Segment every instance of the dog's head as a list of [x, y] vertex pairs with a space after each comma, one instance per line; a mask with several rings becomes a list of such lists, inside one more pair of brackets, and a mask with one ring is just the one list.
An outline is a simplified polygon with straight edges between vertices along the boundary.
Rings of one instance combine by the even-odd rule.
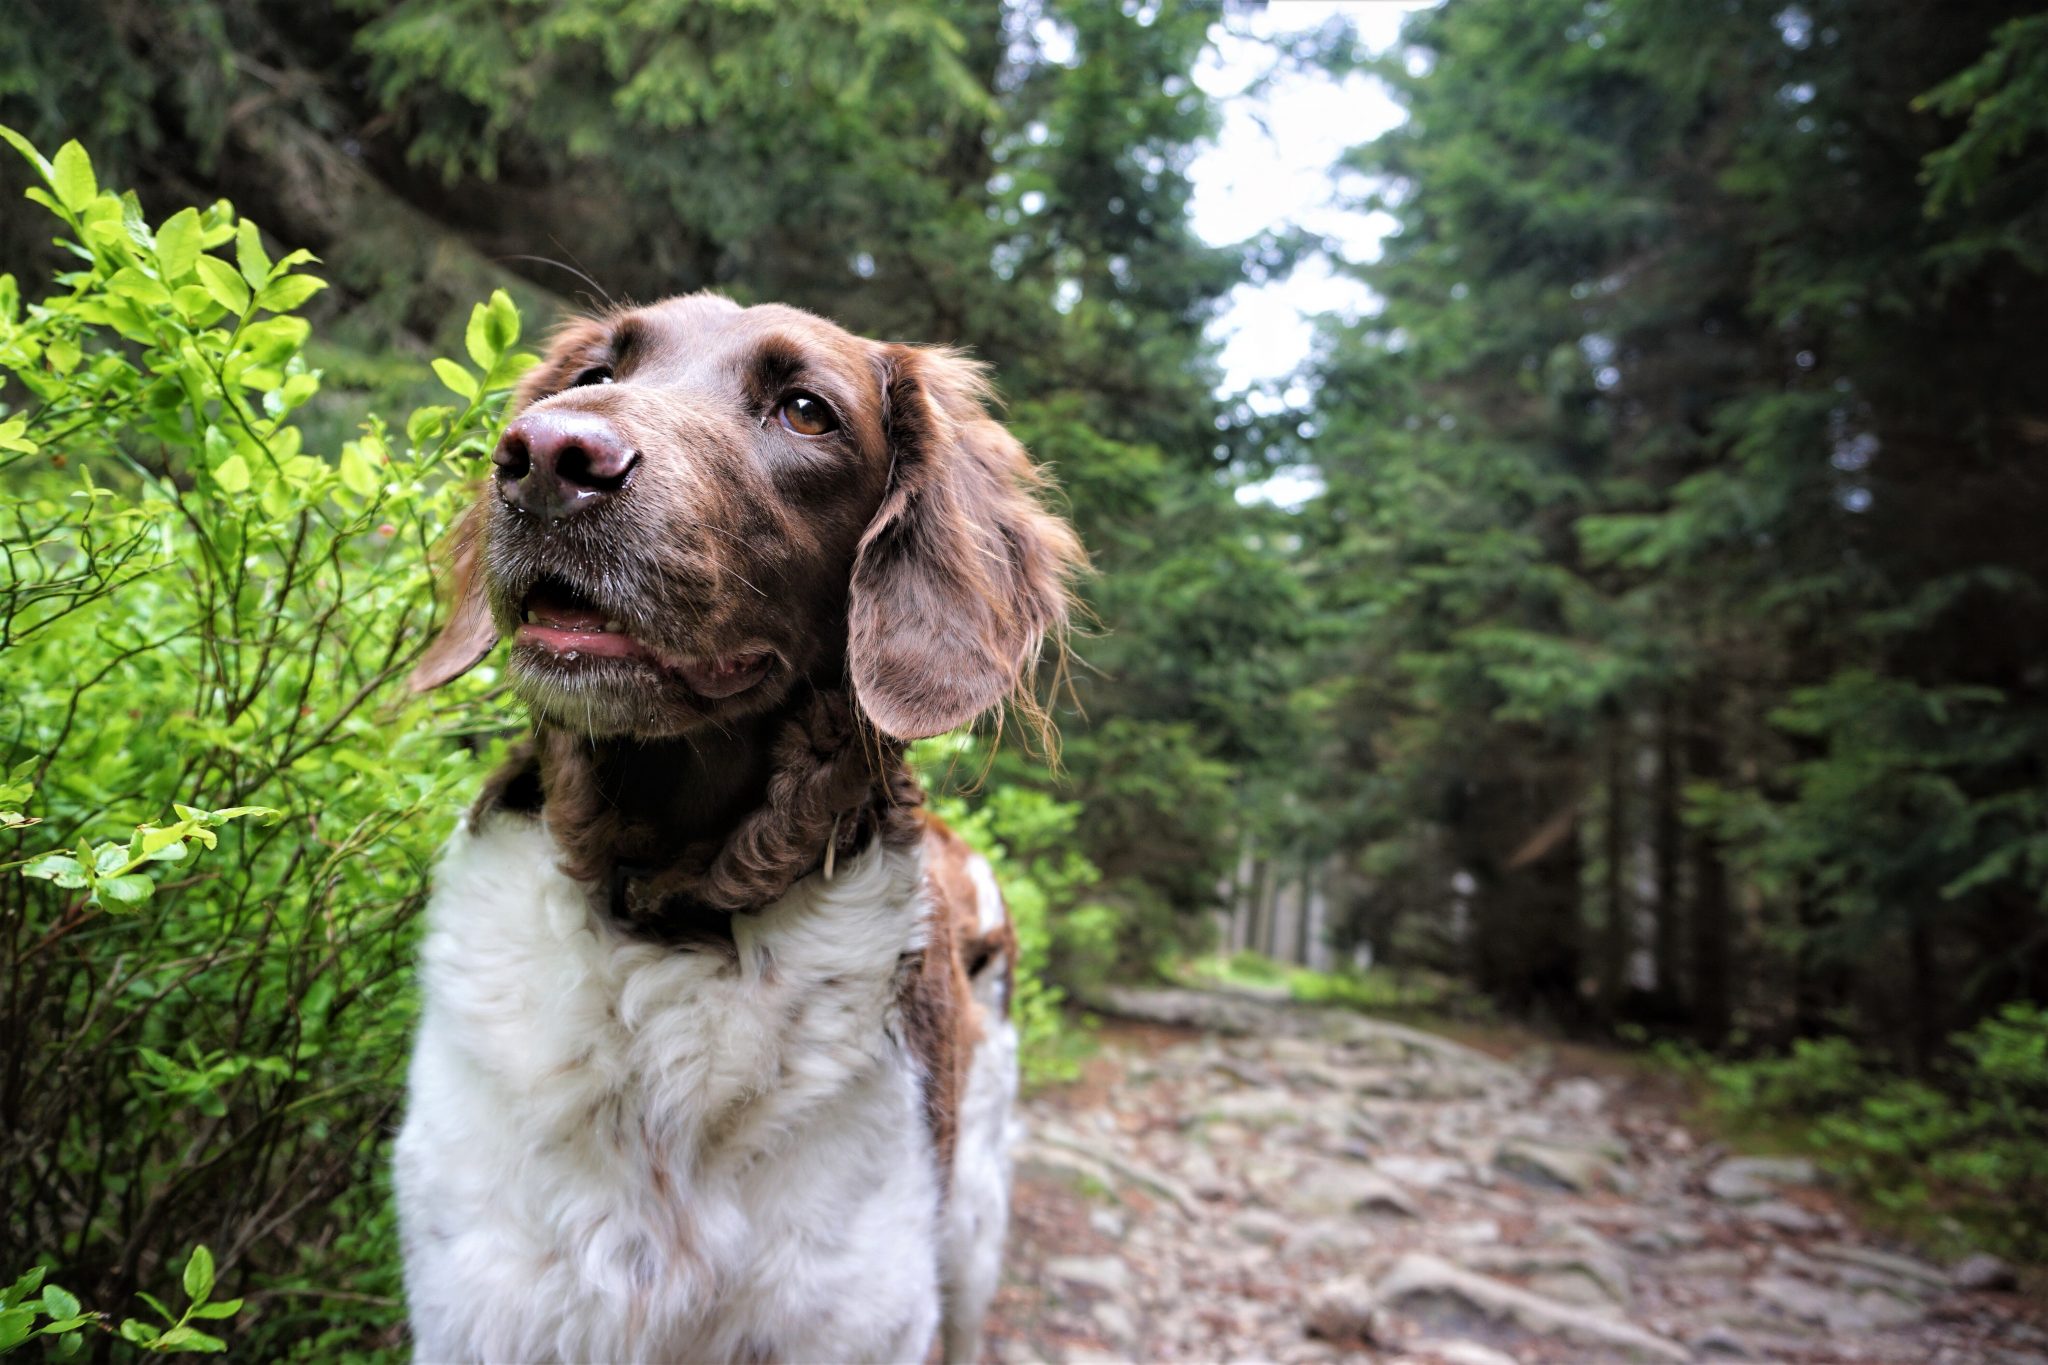
[[548, 724], [596, 736], [670, 737], [772, 710], [801, 679], [823, 687], [847, 685], [874, 726], [901, 740], [943, 733], [995, 706], [1027, 679], [1044, 640], [1065, 626], [1068, 578], [1083, 558], [1071, 530], [1036, 503], [1041, 477], [1020, 444], [987, 414], [980, 368], [945, 350], [874, 343], [792, 307], [752, 307], [702, 293], [567, 326], [521, 388], [488, 485], [455, 534], [450, 619], [412, 674], [415, 689], [436, 687], [475, 666], [501, 638], [510, 638], [514, 686]]

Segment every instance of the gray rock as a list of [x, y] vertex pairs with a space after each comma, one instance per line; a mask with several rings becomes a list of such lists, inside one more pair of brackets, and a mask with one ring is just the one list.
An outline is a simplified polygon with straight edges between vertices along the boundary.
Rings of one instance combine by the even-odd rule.
[[1399, 1185], [1376, 1172], [1355, 1166], [1323, 1162], [1295, 1168], [1280, 1178], [1258, 1182], [1268, 1202], [1281, 1209], [1306, 1217], [1323, 1217], [1365, 1213], [1411, 1218], [1421, 1216], [1416, 1203]]
[[1516, 1358], [1504, 1352], [1473, 1341], [1430, 1339], [1422, 1339], [1409, 1344], [1406, 1349], [1409, 1356], [1430, 1362], [1434, 1365], [1520, 1365]]
[[1114, 1209], [1103, 1207], [1097, 1207], [1090, 1210], [1089, 1217], [1090, 1226], [1097, 1232], [1112, 1240], [1122, 1240], [1128, 1228], [1128, 1219], [1120, 1212]]
[[1880, 1289], [1865, 1289], [1852, 1296], [1791, 1275], [1766, 1275], [1751, 1283], [1753, 1295], [1796, 1320], [1826, 1327], [1831, 1334], [1840, 1335], [1895, 1328], [1918, 1320], [1924, 1315], [1916, 1304]]
[[1213, 1097], [1202, 1106], [1203, 1118], [1258, 1127], [1300, 1121], [1306, 1107], [1301, 1097], [1282, 1089], [1238, 1089]]
[[1129, 1307], [1117, 1299], [1107, 1297], [1093, 1305], [1090, 1315], [1105, 1337], [1113, 1346], [1128, 1350], [1137, 1345], [1139, 1336], [1138, 1325]]
[[1756, 1358], [1746, 1340], [1732, 1329], [1725, 1326], [1713, 1326], [1693, 1337], [1688, 1344], [1695, 1353], [1704, 1359], [1746, 1361]]
[[1106, 1296], [1119, 1296], [1129, 1292], [1131, 1277], [1129, 1266], [1121, 1259], [1113, 1256], [1098, 1255], [1094, 1256], [1065, 1256], [1049, 1258], [1043, 1266], [1047, 1275], [1066, 1284], [1085, 1288]]
[[1467, 1163], [1457, 1158], [1395, 1154], [1377, 1158], [1373, 1164], [1382, 1173], [1406, 1185], [1423, 1190], [1434, 1190], [1451, 1183], [1472, 1181], [1474, 1173]]
[[1554, 1188], [1576, 1193], [1614, 1184], [1613, 1166], [1601, 1152], [1585, 1148], [1518, 1138], [1502, 1143], [1493, 1159], [1494, 1168], [1538, 1187]]
[[1485, 1247], [1462, 1254], [1461, 1259], [1468, 1268], [1487, 1273], [1537, 1277], [1539, 1290], [1582, 1306], [1628, 1305], [1633, 1297], [1630, 1276], [1625, 1263], [1609, 1252], [1585, 1248], [1515, 1247]]
[[1288, 1238], [1286, 1248], [1289, 1254], [1323, 1254], [1352, 1257], [1368, 1254], [1379, 1247], [1382, 1237], [1371, 1228], [1352, 1220], [1332, 1218], [1315, 1221], [1302, 1226]]
[[[1811, 1250], [1815, 1257], [1845, 1268], [1836, 1274], [1848, 1284], [1882, 1287], [1895, 1284], [1913, 1287], [1924, 1293], [1937, 1292], [1948, 1287], [1949, 1277], [1932, 1265], [1914, 1258], [1847, 1243], [1815, 1245]], [[1875, 1272], [1871, 1274], [1858, 1275], [1854, 1271]]]
[[1697, 1224], [1681, 1221], [1650, 1223], [1631, 1230], [1626, 1238], [1629, 1246], [1635, 1250], [1652, 1254], [1667, 1254], [1698, 1247], [1704, 1243], [1705, 1233]]
[[1781, 1199], [1768, 1199], [1748, 1206], [1743, 1212], [1751, 1220], [1787, 1232], [1804, 1235], [1824, 1231], [1828, 1225], [1827, 1220], [1800, 1206]]
[[1957, 1288], [1972, 1291], [2011, 1291], [2019, 1288], [2016, 1270], [2008, 1263], [1994, 1255], [1979, 1253], [1966, 1258], [1952, 1267], [1949, 1273], [1950, 1281]]
[[1243, 1240], [1260, 1245], [1275, 1245], [1292, 1236], [1296, 1225], [1292, 1220], [1272, 1211], [1258, 1208], [1249, 1208], [1239, 1212], [1231, 1221], [1232, 1231]]
[[1598, 1081], [1588, 1077], [1578, 1077], [1562, 1081], [1553, 1086], [1546, 1098], [1547, 1106], [1553, 1110], [1584, 1118], [1596, 1116], [1607, 1102], [1606, 1088]]
[[1481, 1334], [1496, 1340], [1521, 1336], [1555, 1338], [1613, 1358], [1644, 1362], [1688, 1362], [1690, 1354], [1677, 1343], [1629, 1323], [1482, 1276], [1421, 1252], [1404, 1255], [1373, 1289], [1371, 1304], [1421, 1322], [1428, 1330], [1464, 1336]]
[[1812, 1185], [1818, 1181], [1818, 1171], [1810, 1159], [1790, 1157], [1738, 1157], [1722, 1161], [1709, 1172], [1706, 1181], [1707, 1191], [1716, 1198], [1728, 1202], [1754, 1202], [1773, 1198], [1779, 1185]]
[[1018, 1175], [1064, 1185], [1086, 1194], [1113, 1196], [1115, 1180], [1109, 1169], [1100, 1162], [1076, 1152], [1028, 1140], [1017, 1149], [1016, 1166]]
[[1920, 1321], [1925, 1315], [1923, 1308], [1915, 1301], [1885, 1290], [1872, 1288], [1863, 1290], [1855, 1295], [1854, 1300], [1857, 1311], [1878, 1329], [1891, 1329]]
[[1501, 1236], [1501, 1224], [1495, 1219], [1477, 1219], [1463, 1222], [1436, 1225], [1436, 1234], [1442, 1241], [1453, 1244], [1472, 1245], [1488, 1245], [1498, 1242]]
[[1753, 1280], [1750, 1287], [1754, 1296], [1796, 1320], [1827, 1326], [1831, 1318], [1851, 1307], [1843, 1297], [1810, 1281], [1792, 1275], [1766, 1275]]
[[1000, 1365], [1037, 1365], [1047, 1359], [1047, 1353], [1032, 1346], [1029, 1342], [1017, 1337], [999, 1336], [991, 1342], [993, 1352]]
[[1019, 1155], [1043, 1166], [1064, 1166], [1068, 1171], [1096, 1180], [1113, 1190], [1118, 1182], [1137, 1186], [1155, 1198], [1164, 1200], [1189, 1219], [1198, 1216], [1195, 1194], [1173, 1177], [1103, 1149], [1106, 1143], [1042, 1128], [1036, 1141], [1025, 1144]]
[[1311, 1293], [1306, 1305], [1305, 1328], [1310, 1335], [1330, 1340], [1373, 1339], [1378, 1331], [1375, 1319], [1378, 1303], [1372, 1281], [1367, 1276], [1354, 1274], [1325, 1282]]

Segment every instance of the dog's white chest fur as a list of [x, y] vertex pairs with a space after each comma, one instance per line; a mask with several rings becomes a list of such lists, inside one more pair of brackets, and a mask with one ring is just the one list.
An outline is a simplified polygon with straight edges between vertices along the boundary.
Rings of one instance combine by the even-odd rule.
[[626, 937], [593, 910], [588, 889], [558, 871], [556, 846], [537, 820], [501, 813], [453, 838], [438, 873], [421, 967], [425, 1000], [395, 1164], [412, 1324], [420, 1359], [511, 1361], [905, 1360], [922, 1357], [938, 1324], [942, 1259], [999, 1249], [1008, 1176], [1006, 1152], [1015, 1040], [1006, 1022], [986, 1040], [961, 1106], [961, 1162], [949, 1208], [924, 1109], [920, 1066], [895, 1018], [899, 959], [922, 950], [929, 904], [918, 851], [873, 847], [826, 879], [814, 874], [761, 914], [735, 919], [737, 954], [680, 951]]

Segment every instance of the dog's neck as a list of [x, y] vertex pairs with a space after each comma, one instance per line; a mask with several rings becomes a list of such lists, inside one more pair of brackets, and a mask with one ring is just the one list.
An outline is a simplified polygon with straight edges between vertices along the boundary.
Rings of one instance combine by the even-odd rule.
[[762, 909], [811, 872], [859, 853], [874, 837], [901, 846], [918, 837], [914, 814], [924, 797], [904, 758], [903, 746], [864, 729], [844, 692], [803, 689], [780, 708], [724, 731], [664, 740], [596, 739], [543, 726], [530, 753], [510, 765], [486, 794], [487, 805], [540, 807], [570, 875], [600, 887], [614, 916], [634, 930], [669, 942], [730, 939], [729, 915]]

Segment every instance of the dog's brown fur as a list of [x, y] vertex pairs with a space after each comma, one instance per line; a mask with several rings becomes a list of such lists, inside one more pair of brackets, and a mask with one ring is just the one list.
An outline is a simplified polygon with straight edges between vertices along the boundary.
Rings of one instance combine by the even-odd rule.
[[[873, 343], [792, 308], [743, 309], [701, 294], [567, 324], [521, 387], [515, 406], [599, 417], [637, 454], [632, 478], [594, 510], [544, 525], [485, 490], [450, 542], [450, 619], [416, 666], [414, 687], [436, 687], [472, 667], [517, 625], [536, 584], [564, 579], [663, 659], [769, 655], [767, 675], [738, 695], [708, 699], [654, 662], [572, 666], [514, 650], [513, 679], [535, 712], [536, 738], [487, 786], [484, 802], [541, 813], [575, 877], [609, 888], [611, 911], [630, 927], [684, 947], [716, 943], [727, 916], [764, 907], [827, 861], [850, 857], [876, 837], [899, 847], [925, 840], [934, 908], [928, 950], [905, 966], [901, 1004], [910, 1042], [927, 1061], [927, 1109], [936, 1144], [950, 1165], [954, 1108], [973, 1040], [969, 973], [998, 950], [1014, 965], [1014, 935], [981, 933], [960, 840], [918, 812], [923, 796], [903, 757], [906, 742], [966, 723], [1011, 697], [1031, 716], [1029, 684], [1042, 641], [1063, 631], [1081, 549], [1068, 527], [1037, 504], [1042, 478], [1021, 445], [988, 416], [981, 369], [948, 350]], [[775, 419], [796, 390], [825, 401], [840, 425], [822, 437], [802, 437]]]

